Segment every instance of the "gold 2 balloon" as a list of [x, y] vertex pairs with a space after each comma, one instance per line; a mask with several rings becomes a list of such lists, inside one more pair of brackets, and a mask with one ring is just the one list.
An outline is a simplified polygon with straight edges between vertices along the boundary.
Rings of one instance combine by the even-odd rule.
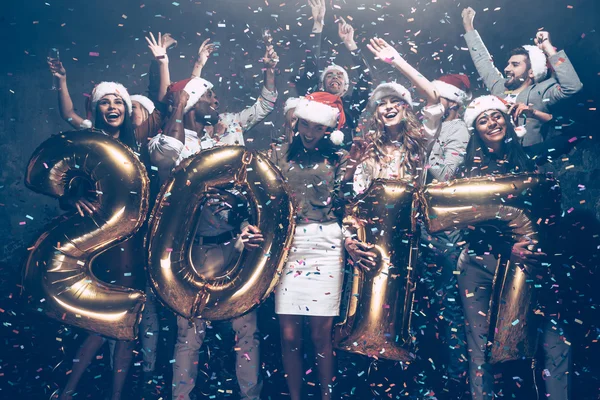
[[[188, 318], [200, 316], [209, 320], [223, 320], [240, 316], [260, 304], [274, 288], [284, 265], [292, 239], [295, 226], [293, 208], [287, 187], [280, 172], [265, 156], [247, 151], [243, 146], [222, 146], [206, 150], [182, 162], [163, 186], [153, 211], [147, 241], [149, 256], [149, 275], [153, 288], [163, 303], [182, 316]], [[228, 202], [232, 212], [239, 208], [247, 210], [251, 224], [257, 225], [264, 235], [264, 241], [259, 249], [252, 251], [243, 251], [237, 261], [215, 273], [208, 273], [206, 266], [191, 256], [199, 219], [203, 206], [215, 192], [231, 198]]]
[[41, 144], [33, 154], [27, 168], [25, 183], [31, 190], [59, 199], [66, 199], [83, 190], [94, 197], [97, 210], [93, 215], [80, 216], [77, 212], [71, 211], [53, 221], [30, 249], [24, 271], [23, 289], [27, 302], [36, 310], [63, 323], [83, 328], [102, 335], [123, 340], [131, 340], [137, 336], [137, 326], [145, 300], [144, 293], [133, 289], [106, 283], [97, 279], [92, 272], [92, 265], [99, 254], [132, 236], [140, 229], [146, 217], [148, 208], [149, 182], [145, 168], [133, 152], [115, 139], [95, 130], [84, 130], [55, 135]]
[[[494, 222], [500, 223], [506, 233], [516, 242], [525, 237], [531, 238], [534, 248], [546, 249], [546, 238], [549, 226], [555, 224], [560, 212], [560, 189], [556, 181], [542, 175], [530, 174], [513, 175], [454, 180], [456, 181], [428, 186], [420, 193], [429, 232], [438, 232], [444, 230], [471, 228], [479, 224]], [[489, 341], [492, 346], [487, 358], [490, 363], [495, 363], [533, 357], [537, 349], [536, 340], [540, 319], [532, 314], [537, 303], [535, 286], [544, 275], [542, 270], [512, 256], [505, 260], [500, 259], [493, 281], [492, 298], [487, 312], [489, 327]]]

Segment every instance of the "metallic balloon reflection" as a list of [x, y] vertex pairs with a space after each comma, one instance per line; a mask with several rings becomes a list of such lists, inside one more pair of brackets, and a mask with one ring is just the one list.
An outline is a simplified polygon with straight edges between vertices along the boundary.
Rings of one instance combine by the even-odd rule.
[[55, 198], [68, 197], [70, 193], [83, 183], [89, 186], [96, 195], [96, 206], [98, 210], [93, 216], [82, 217], [75, 212], [69, 212], [53, 221], [30, 249], [24, 271], [23, 290], [29, 304], [38, 311], [63, 323], [83, 328], [102, 335], [123, 340], [133, 340], [137, 335], [137, 327], [145, 300], [144, 292], [102, 282], [94, 276], [90, 267], [98, 255], [135, 234], [144, 222], [148, 209], [149, 181], [144, 166], [130, 149], [103, 133], [93, 130], [84, 130], [65, 133], [53, 136], [37, 148], [28, 164], [25, 183], [32, 190]]
[[338, 349], [373, 357], [404, 361], [411, 361], [415, 356], [406, 348], [410, 343], [410, 319], [415, 286], [414, 276], [418, 244], [416, 235], [414, 186], [402, 181], [377, 180], [371, 186], [350, 208], [345, 223], [350, 230], [356, 232], [360, 241], [374, 245], [372, 251], [377, 254], [377, 266], [368, 271], [355, 267], [352, 282], [352, 293], [345, 320], [335, 327], [335, 344]]
[[[149, 253], [149, 274], [154, 290], [163, 302], [177, 313], [187, 318], [200, 316], [209, 320], [226, 320], [242, 315], [260, 304], [273, 291], [286, 260], [295, 227], [293, 208], [289, 192], [280, 172], [265, 156], [248, 151], [243, 146], [221, 146], [206, 150], [184, 161], [173, 173], [171, 178], [164, 184], [154, 209], [149, 234], [147, 238]], [[207, 199], [207, 191], [214, 190], [239, 192], [243, 196], [242, 207], [250, 207], [250, 222], [261, 230], [265, 239], [260, 248], [250, 252], [244, 250], [235, 264], [217, 274], [190, 260], [197, 222], [204, 203]]]
[[[538, 243], [535, 247], [544, 250], [545, 240], [544, 232], [553, 224], [560, 211], [560, 189], [556, 181], [541, 175], [531, 174], [512, 175], [455, 180], [448, 183], [427, 186], [421, 196], [429, 232], [435, 232], [452, 229], [464, 229], [470, 226], [492, 221], [503, 222], [507, 233], [512, 235], [515, 242], [525, 236]], [[529, 265], [525, 265], [518, 259], [512, 257], [508, 260], [499, 260], [493, 283], [493, 292], [488, 315], [490, 326], [489, 340], [492, 344], [488, 362], [495, 363], [534, 356], [536, 349], [536, 332], [540, 322], [538, 318], [532, 315], [536, 300], [534, 284], [536, 280], [536, 270]]]

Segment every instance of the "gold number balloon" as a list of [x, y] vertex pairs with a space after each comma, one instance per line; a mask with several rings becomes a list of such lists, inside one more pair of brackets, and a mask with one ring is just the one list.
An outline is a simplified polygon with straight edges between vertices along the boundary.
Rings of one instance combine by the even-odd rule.
[[145, 299], [143, 292], [102, 282], [95, 277], [91, 268], [95, 258], [101, 253], [130, 237], [143, 225], [148, 209], [149, 181], [144, 167], [133, 152], [119, 142], [98, 131], [84, 130], [55, 135], [41, 144], [36, 150], [28, 164], [25, 181], [26, 185], [34, 191], [56, 198], [69, 197], [69, 192], [88, 184], [97, 197], [96, 205], [97, 211], [94, 215], [82, 217], [77, 212], [69, 212], [53, 221], [30, 249], [24, 272], [23, 288], [29, 304], [39, 311], [58, 321], [121, 340], [133, 340], [137, 335], [137, 326]]
[[[262, 302], [274, 288], [283, 267], [293, 236], [295, 226], [292, 202], [282, 176], [278, 169], [263, 155], [250, 152], [241, 146], [221, 146], [204, 151], [184, 161], [164, 185], [154, 208], [148, 240], [150, 278], [155, 291], [164, 303], [177, 313], [187, 318], [200, 316], [209, 320], [223, 320], [237, 317], [247, 312]], [[208, 192], [216, 189], [222, 191], [234, 189], [241, 194], [243, 206], [250, 205], [251, 222], [259, 227], [265, 237], [260, 249], [249, 252], [244, 250], [236, 263], [215, 276], [208, 276], [202, 264], [192, 262], [191, 252], [195, 236], [197, 222]]]
[[410, 342], [410, 320], [415, 284], [414, 277], [418, 245], [415, 233], [416, 198], [414, 186], [402, 181], [376, 180], [367, 191], [349, 208], [350, 212], [345, 222], [351, 224], [348, 229], [355, 232], [360, 241], [374, 245], [371, 251], [377, 254], [377, 265], [368, 271], [355, 267], [352, 282], [352, 294], [346, 316], [344, 321], [336, 326], [335, 335], [336, 348], [359, 354], [394, 360], [407, 361], [415, 358], [406, 347]]
[[[535, 248], [544, 248], [544, 231], [556, 221], [552, 218], [558, 216], [560, 211], [560, 190], [556, 181], [537, 174], [519, 174], [517, 175], [463, 179], [441, 184], [429, 185], [421, 194], [428, 231], [433, 232], [454, 229], [463, 229], [469, 226], [491, 221], [502, 222], [507, 234], [512, 234], [516, 242], [525, 235], [536, 242]], [[540, 320], [532, 315], [532, 309], [535, 304], [535, 271], [513, 257], [509, 260], [500, 260], [493, 282], [493, 292], [487, 319], [490, 324], [489, 340], [493, 343], [489, 358], [490, 364], [534, 356], [536, 349], [536, 331]]]

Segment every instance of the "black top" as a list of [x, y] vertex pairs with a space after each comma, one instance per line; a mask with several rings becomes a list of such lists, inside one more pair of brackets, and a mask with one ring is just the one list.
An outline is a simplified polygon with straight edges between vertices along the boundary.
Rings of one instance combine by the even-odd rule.
[[[358, 66], [362, 65], [362, 69], [359, 68], [359, 77], [358, 82], [354, 84], [351, 92], [347, 93], [342, 99], [346, 121], [345, 126], [341, 129], [344, 134], [344, 143], [349, 146], [351, 143], [361, 115], [368, 103], [372, 81], [369, 64], [362, 54], [360, 48], [355, 51], [351, 52], [353, 65]], [[304, 74], [301, 76], [296, 76], [294, 80], [298, 96], [302, 96], [319, 90], [320, 77], [321, 73], [324, 69], [322, 64], [321, 49], [321, 33], [312, 34], [308, 43], [309, 49], [304, 67]]]

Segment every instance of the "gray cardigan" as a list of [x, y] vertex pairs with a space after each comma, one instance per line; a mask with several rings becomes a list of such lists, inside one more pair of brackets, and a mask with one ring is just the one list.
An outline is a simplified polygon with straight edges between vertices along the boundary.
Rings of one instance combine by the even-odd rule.
[[[543, 112], [551, 113], [550, 108], [561, 100], [571, 97], [582, 89], [583, 85], [566, 54], [562, 50], [548, 59], [555, 72], [555, 76], [530, 86], [517, 95], [516, 101], [531, 105], [536, 109]], [[494, 64], [490, 54], [484, 44], [478, 32], [474, 30], [466, 33], [464, 36], [468, 46], [470, 54], [477, 70], [491, 94], [501, 97], [506, 97], [509, 93], [504, 84], [506, 80]], [[539, 143], [545, 140], [550, 124], [544, 124], [533, 118], [528, 118], [525, 125], [527, 132], [522, 141], [523, 147]], [[522, 125], [524, 119], [520, 118], [519, 124]]]

